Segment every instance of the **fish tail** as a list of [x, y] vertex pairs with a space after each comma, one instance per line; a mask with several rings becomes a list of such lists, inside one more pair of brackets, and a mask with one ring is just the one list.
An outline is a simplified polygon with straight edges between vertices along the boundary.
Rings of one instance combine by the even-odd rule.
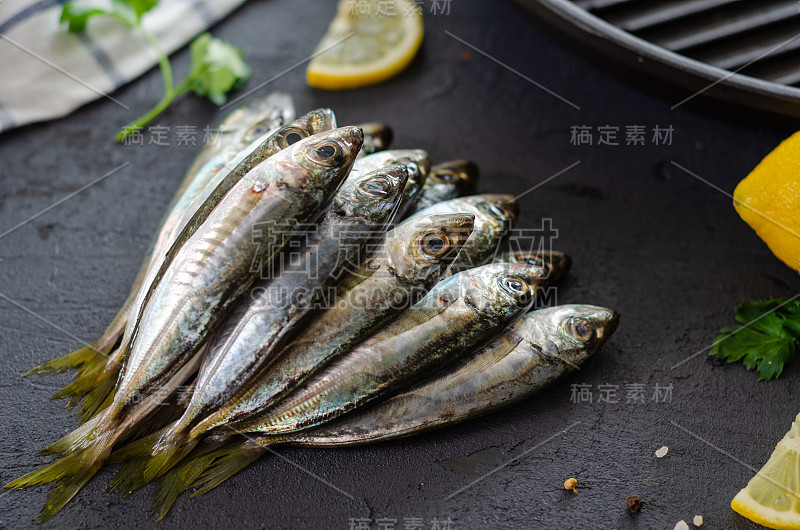
[[96, 473], [103, 464], [103, 456], [109, 451], [109, 445], [114, 439], [113, 433], [110, 429], [95, 436], [92, 445], [66, 454], [58, 459], [13, 481], [4, 487], [8, 489], [17, 489], [33, 487], [49, 483], [56, 483], [39, 515], [37, 522], [41, 523], [49, 519], [62, 509]]
[[[112, 460], [125, 463], [108, 487], [109, 491], [119, 488], [124, 497], [143, 487], [159, 476], [168, 471], [193, 449], [197, 443], [197, 439], [177, 442], [165, 447], [164, 442], [171, 439], [170, 425], [167, 427], [133, 442], [112, 455]], [[160, 458], [163, 450], [167, 452], [166, 458]]]
[[220, 448], [207, 447], [197, 450], [162, 476], [157, 486], [153, 507], [153, 512], [160, 521], [170, 510], [179, 496], [186, 490], [194, 485], [201, 476], [212, 463], [219, 458], [223, 457], [240, 448], [241, 442], [224, 446]]
[[143, 455], [150, 456], [152, 448], [159, 438], [165, 434], [168, 430], [169, 426], [155, 431], [128, 443], [112, 452], [108, 460], [110, 464], [124, 463], [133, 459], [139, 458]]
[[193, 449], [197, 442], [197, 438], [186, 438], [183, 434], [181, 428], [180, 420], [173, 424], [171, 429], [153, 445], [149, 460], [144, 464], [143, 473], [144, 480], [148, 483], [168, 470], [176, 464]]
[[82, 400], [80, 409], [76, 416], [81, 424], [84, 424], [97, 414], [101, 410], [105, 409], [113, 401], [116, 378], [109, 375], [99, 380], [97, 384]]
[[83, 371], [90, 370], [95, 366], [99, 364], [104, 364], [107, 359], [107, 355], [95, 346], [96, 343], [92, 343], [65, 355], [53, 359], [33, 368], [24, 374], [25, 377], [33, 375], [49, 375], [62, 373], [74, 369], [79, 369]]
[[93, 444], [92, 439], [95, 433], [100, 431], [101, 424], [105, 415], [101, 413], [90, 420], [39, 452], [39, 455], [45, 455], [62, 453], [66, 454], [80, 451]]
[[219, 450], [217, 458], [214, 462], [196, 481], [193, 485], [201, 487], [189, 496], [193, 498], [205, 494], [260, 458], [266, 451], [266, 446], [246, 443], [239, 443], [232, 446]]
[[144, 463], [149, 459], [152, 447], [163, 434], [164, 430], [153, 433], [128, 444], [119, 450], [113, 452], [109, 459], [109, 463], [122, 463], [122, 466], [117, 474], [108, 484], [106, 491], [111, 492], [118, 489], [124, 498], [148, 484], [144, 479], [142, 471]]
[[[124, 344], [110, 356], [103, 356], [81, 367], [72, 382], [52, 396], [53, 401], [65, 398], [69, 399], [67, 407], [68, 410], [79, 404], [83, 397], [102, 384], [111, 379], [112, 388], [121, 368], [121, 361], [128, 347]], [[96, 401], [99, 396], [95, 395], [92, 404]], [[105, 396], [99, 400], [101, 404], [105, 400]]]

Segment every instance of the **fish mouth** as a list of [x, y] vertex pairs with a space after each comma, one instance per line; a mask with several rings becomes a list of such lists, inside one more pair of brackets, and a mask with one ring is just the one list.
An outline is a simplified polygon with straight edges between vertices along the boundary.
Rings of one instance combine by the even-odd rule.
[[600, 325], [597, 328], [597, 339], [600, 341], [604, 341], [614, 333], [619, 324], [620, 314], [611, 309], [603, 309], [596, 318]]
[[379, 174], [385, 175], [392, 180], [396, 187], [398, 187], [401, 192], [408, 179], [408, 171], [405, 165], [399, 164], [396, 164], [387, 166], [379, 170]]

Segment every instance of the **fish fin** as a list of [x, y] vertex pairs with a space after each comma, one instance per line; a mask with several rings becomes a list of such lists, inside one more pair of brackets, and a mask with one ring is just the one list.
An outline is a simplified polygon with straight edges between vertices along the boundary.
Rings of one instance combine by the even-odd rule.
[[102, 361], [94, 362], [90, 365], [86, 364], [76, 373], [73, 381], [68, 385], [53, 395], [51, 399], [56, 400], [65, 398], [69, 398], [69, 402], [67, 406], [68, 410], [77, 405], [85, 395], [94, 389], [104, 381], [108, 379], [115, 381], [120, 371], [123, 359], [127, 351], [127, 343], [124, 342], [115, 350], [110, 355], [102, 357]]
[[33, 487], [52, 482], [56, 483], [39, 515], [37, 522], [41, 523], [49, 519], [62, 509], [94, 475], [101, 468], [103, 461], [103, 456], [108, 450], [109, 443], [113, 438], [113, 433], [110, 429], [94, 438], [94, 445], [67, 454], [50, 463], [15, 480], [4, 487], [10, 489], [17, 489]]
[[152, 447], [160, 437], [164, 435], [168, 429], [168, 426], [159, 430], [155, 431], [128, 443], [112, 452], [108, 460], [109, 464], [123, 463], [146, 454], [149, 458]]
[[189, 496], [192, 498], [205, 494], [260, 458], [266, 451], [265, 447], [238, 443], [231, 447], [221, 449], [217, 451], [218, 455], [216, 460], [213, 463], [197, 480], [193, 485], [198, 486], [203, 485], [196, 491]]
[[82, 401], [80, 409], [76, 416], [81, 424], [85, 423], [93, 417], [101, 410], [105, 409], [113, 400], [116, 383], [116, 377], [107, 374], [105, 377], [99, 380], [98, 385], [86, 394]]
[[179, 432], [171, 431], [157, 442], [152, 449], [150, 459], [144, 464], [143, 474], [145, 481], [149, 482], [161, 475], [175, 465], [193, 449], [197, 443], [198, 438], [185, 438], [179, 430]]
[[67, 354], [51, 360], [33, 368], [24, 374], [25, 377], [33, 375], [45, 375], [58, 374], [73, 369], [89, 370], [96, 365], [105, 363], [107, 359], [107, 354], [96, 348], [95, 343], [92, 343]]
[[175, 466], [162, 476], [156, 488], [156, 494], [153, 506], [153, 512], [160, 521], [170, 510], [179, 496], [195, 482], [213, 461], [222, 454], [217, 451], [200, 450]]
[[109, 491], [119, 487], [123, 496], [127, 496], [134, 491], [140, 489], [170, 469], [192, 450], [197, 443], [196, 439], [174, 443], [169, 448], [169, 452], [165, 460], [160, 459], [164, 439], [169, 439], [170, 431], [168, 427], [133, 442], [121, 450], [114, 457], [115, 461], [125, 461], [123, 467], [109, 485]]
[[39, 455], [44, 455], [75, 452], [86, 447], [91, 444], [91, 437], [100, 424], [104, 415], [101, 414], [96, 416], [44, 449], [39, 452]]

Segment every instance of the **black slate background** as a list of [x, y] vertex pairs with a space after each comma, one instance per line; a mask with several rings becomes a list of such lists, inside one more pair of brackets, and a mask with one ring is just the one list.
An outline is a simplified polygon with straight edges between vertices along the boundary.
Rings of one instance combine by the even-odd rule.
[[[167, 519], [156, 525], [149, 515], [151, 489], [124, 500], [103, 491], [111, 472], [103, 471], [47, 528], [194, 527], [349, 528], [355, 518], [396, 520], [395, 528], [403, 528], [407, 518], [422, 518], [425, 528], [449, 518], [453, 528], [670, 528], [701, 513], [707, 528], [754, 528], [729, 508], [729, 501], [765, 461], [799, 410], [794, 390], [800, 377], [800, 363], [787, 369], [782, 379], [764, 384], [740, 366], [719, 366], [701, 354], [673, 369], [674, 365], [709, 346], [720, 327], [732, 323], [732, 308], [744, 299], [797, 295], [800, 282], [734, 213], [729, 197], [671, 164], [679, 164], [728, 193], [791, 129], [768, 116], [745, 122], [738, 113], [708, 114], [701, 104], [669, 108], [688, 94], [676, 93], [666, 99], [629, 84], [557, 42], [516, 5], [506, 2], [451, 2], [450, 15], [431, 15], [425, 0], [427, 36], [420, 55], [405, 73], [385, 85], [353, 92], [327, 93], [306, 87], [301, 66], [261, 89], [291, 91], [300, 113], [321, 105], [335, 108], [341, 124], [380, 119], [395, 127], [397, 147], [425, 147], [435, 161], [468, 156], [484, 170], [480, 190], [520, 194], [580, 160], [580, 164], [522, 197], [522, 227], [535, 228], [547, 217], [560, 232], [556, 246], [574, 256], [574, 268], [558, 292], [559, 303], [582, 302], [613, 307], [623, 315], [620, 327], [607, 345], [577, 373], [535, 398], [485, 418], [410, 439], [362, 448], [329, 450], [283, 449], [280, 457], [266, 458], [201, 499], [181, 499]], [[0, 233], [32, 217], [122, 163], [130, 165], [0, 239], [0, 470], [4, 484], [44, 461], [33, 453], [74, 427], [62, 404], [47, 400], [68, 378], [23, 379], [20, 375], [34, 365], [71, 350], [99, 335], [124, 299], [151, 236], [196, 147], [119, 146], [109, 141], [116, 129], [160, 98], [161, 78], [155, 70], [113, 94], [132, 108], [129, 113], [108, 101], [94, 102], [67, 118], [0, 135]], [[249, 2], [213, 30], [216, 35], [244, 48], [255, 71], [249, 89], [308, 57], [335, 11], [334, 2], [273, 0]], [[674, 126], [673, 145], [630, 146], [575, 146], [570, 144], [570, 126]], [[47, 492], [0, 493], [0, 527], [31, 527]], [[219, 114], [211, 104], [189, 96], [157, 120], [167, 126], [216, 124]], [[445, 34], [447, 30], [579, 106], [577, 110]], [[594, 403], [572, 403], [572, 384], [593, 384]], [[626, 404], [625, 384], [645, 384], [646, 402]], [[601, 384], [619, 385], [618, 403], [597, 403]], [[647, 504], [636, 517], [624, 511], [625, 497], [639, 493]], [[655, 384], [673, 386], [671, 403], [653, 402]], [[448, 500], [447, 496], [516, 456], [520, 458]], [[173, 57], [180, 76], [189, 66], [185, 49]], [[575, 475], [580, 493], [565, 492], [561, 482]], [[663, 460], [653, 455], [664, 444], [671, 449]]]

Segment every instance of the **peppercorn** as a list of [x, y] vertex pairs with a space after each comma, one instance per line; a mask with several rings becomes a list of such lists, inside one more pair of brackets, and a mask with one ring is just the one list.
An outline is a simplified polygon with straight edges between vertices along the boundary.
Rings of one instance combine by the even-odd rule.
[[633, 495], [626, 498], [626, 508], [632, 513], [637, 513], [641, 510], [644, 503], [642, 498], [638, 495]]

